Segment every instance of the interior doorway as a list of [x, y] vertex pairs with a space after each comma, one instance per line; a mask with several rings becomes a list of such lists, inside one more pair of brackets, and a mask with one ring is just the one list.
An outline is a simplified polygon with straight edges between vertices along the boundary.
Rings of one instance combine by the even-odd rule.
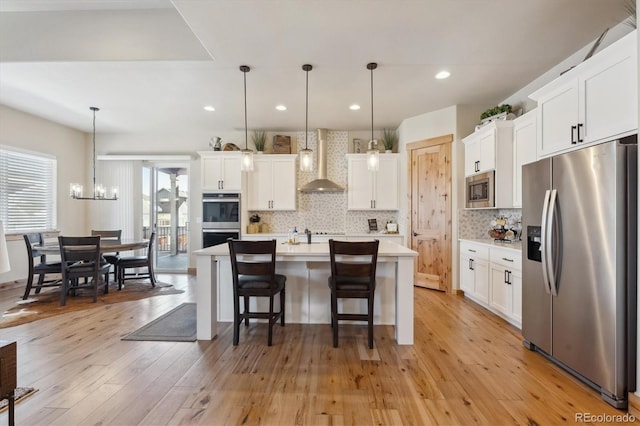
[[452, 233], [452, 169], [451, 158], [453, 134], [439, 137], [407, 144], [409, 164], [410, 192], [411, 199], [410, 204], [411, 219], [409, 231], [410, 247], [418, 253], [414, 270], [414, 283], [418, 286], [451, 293], [452, 251], [451, 237]]
[[187, 161], [179, 162], [147, 162], [143, 163], [142, 182], [142, 194], [143, 234], [145, 238], [149, 238], [153, 229], [156, 229], [155, 269], [160, 272], [187, 272], [189, 260], [189, 184], [189, 165]]

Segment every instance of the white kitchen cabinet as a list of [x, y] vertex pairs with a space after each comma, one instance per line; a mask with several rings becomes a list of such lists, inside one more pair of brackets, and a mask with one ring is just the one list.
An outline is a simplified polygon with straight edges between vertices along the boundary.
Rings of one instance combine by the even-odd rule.
[[499, 127], [502, 127], [502, 123], [497, 125], [493, 122], [480, 129], [463, 139], [465, 147], [465, 175], [467, 176], [486, 171], [495, 169], [496, 165], [496, 145]]
[[537, 112], [535, 109], [515, 119], [513, 125], [513, 207], [522, 207], [522, 165], [536, 161], [537, 157], [536, 152], [537, 139], [536, 137], [537, 129], [536, 124]]
[[201, 156], [201, 185], [203, 191], [241, 191], [242, 187], [242, 178], [240, 152], [224, 152], [202, 151], [197, 153]]
[[489, 300], [489, 260], [488, 247], [481, 245], [465, 241], [460, 241], [460, 287], [465, 292], [465, 296], [480, 302], [483, 304], [487, 304]]
[[495, 198], [495, 208], [513, 208], [513, 120], [496, 120], [486, 125], [463, 139], [465, 147], [465, 176], [471, 176], [476, 174], [494, 170]]
[[501, 314], [510, 322], [519, 327], [521, 326], [522, 308], [522, 279], [521, 254], [512, 250], [495, 247], [490, 247], [490, 291], [489, 306]]
[[486, 243], [466, 240], [460, 240], [460, 287], [467, 297], [516, 326], [520, 328], [522, 320], [522, 266], [521, 252], [510, 248], [494, 246], [488, 239]]
[[633, 133], [637, 130], [637, 38], [635, 30], [529, 96], [538, 102], [537, 125], [537, 156], [541, 158]]
[[252, 211], [270, 210], [275, 211], [296, 210], [296, 201], [297, 197], [296, 178], [297, 174], [296, 165], [296, 155], [284, 154], [254, 156], [254, 170], [248, 175], [247, 202], [247, 210]]
[[347, 154], [348, 172], [348, 192], [347, 196], [348, 210], [399, 210], [398, 194], [399, 178], [399, 159], [398, 154], [380, 154], [379, 159], [379, 168], [378, 172], [372, 172], [367, 169], [366, 154]]

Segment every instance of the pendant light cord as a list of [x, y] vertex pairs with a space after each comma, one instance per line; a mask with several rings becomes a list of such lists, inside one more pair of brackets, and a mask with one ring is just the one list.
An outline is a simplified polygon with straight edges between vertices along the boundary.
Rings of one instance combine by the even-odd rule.
[[306, 103], [305, 112], [305, 150], [308, 149], [307, 143], [308, 133], [308, 74], [309, 70], [305, 68], [306, 78], [306, 94], [305, 105]]
[[374, 100], [373, 96], [374, 92], [373, 83], [373, 70], [377, 68], [377, 63], [373, 62], [367, 64], [367, 69], [371, 70], [370, 71], [371, 79], [370, 77], [371, 83], [371, 141], [375, 140], [374, 139], [374, 127], [373, 129], [374, 121], [374, 111], [373, 113], [374, 105]]
[[245, 132], [245, 150], [249, 149], [248, 148], [248, 138], [247, 117], [247, 99], [246, 78], [246, 71], [243, 70], [244, 82], [244, 110]]
[[306, 74], [306, 88], [305, 97], [306, 95], [305, 102], [305, 151], [308, 151], [308, 96], [308, 92], [309, 88], [308, 81], [308, 76], [309, 72], [313, 69], [312, 65], [308, 64], [304, 64], [302, 67]]
[[374, 102], [373, 97], [374, 93], [373, 88], [373, 69], [372, 67], [370, 71], [371, 79], [371, 129], [371, 139], [373, 142], [374, 136], [373, 128], [374, 124]]
[[96, 117], [96, 113], [99, 109], [96, 107], [90, 107], [90, 108], [93, 112], [93, 132], [92, 136], [93, 152], [92, 163], [93, 161], [93, 192], [95, 198], [96, 178], [96, 142], [95, 144], [96, 127], [95, 123]]

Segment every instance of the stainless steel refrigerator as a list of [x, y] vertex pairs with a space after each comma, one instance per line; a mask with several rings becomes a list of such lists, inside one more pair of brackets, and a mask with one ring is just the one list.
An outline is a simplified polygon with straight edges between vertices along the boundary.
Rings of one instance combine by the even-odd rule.
[[585, 148], [523, 166], [523, 203], [522, 218], [524, 235], [523, 242], [523, 312], [522, 331], [526, 348], [540, 352], [599, 391], [603, 399], [615, 407], [627, 408], [627, 392], [635, 390], [636, 305], [637, 221], [637, 140], [634, 136]]

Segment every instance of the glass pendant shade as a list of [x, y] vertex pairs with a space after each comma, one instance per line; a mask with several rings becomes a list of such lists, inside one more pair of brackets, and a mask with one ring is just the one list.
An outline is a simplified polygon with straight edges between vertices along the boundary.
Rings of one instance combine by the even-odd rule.
[[367, 169], [370, 171], [378, 171], [379, 169], [379, 150], [377, 149], [369, 149], [367, 152]]
[[254, 170], [253, 151], [248, 149], [245, 149], [241, 150], [241, 171], [246, 172], [250, 172]]
[[313, 151], [310, 149], [305, 149], [300, 150], [299, 155], [299, 161], [300, 161], [299, 165], [300, 171], [313, 171], [313, 155], [312, 157]]

